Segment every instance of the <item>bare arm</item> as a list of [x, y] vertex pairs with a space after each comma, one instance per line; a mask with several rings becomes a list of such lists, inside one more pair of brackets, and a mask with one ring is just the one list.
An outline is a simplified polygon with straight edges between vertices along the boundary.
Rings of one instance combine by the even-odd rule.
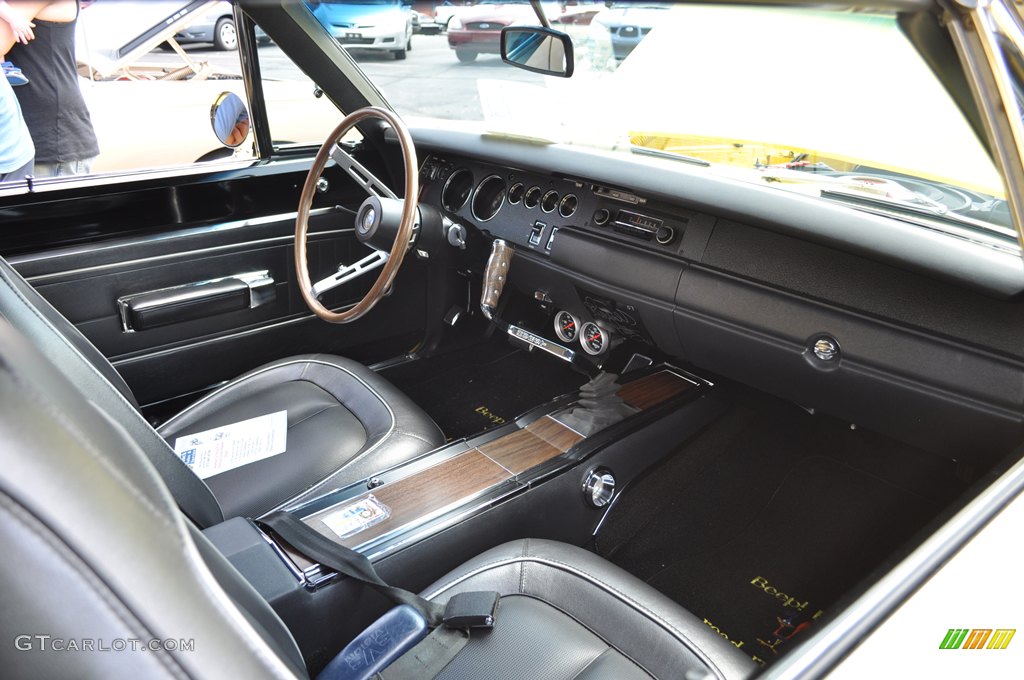
[[32, 29], [35, 25], [30, 19], [15, 11], [7, 2], [0, 0], [0, 19], [7, 23], [14, 40], [23, 44], [27, 44], [29, 40], [34, 39], [34, 33]]
[[[20, 19], [25, 22], [30, 22], [54, 4], [65, 5], [61, 0], [43, 0], [25, 1], [20, 0], [11, 3], [1, 2], [11, 14], [15, 23]], [[0, 23], [0, 54], [6, 55], [13, 45], [19, 41], [12, 27], [12, 21], [8, 19]], [[73, 1], [70, 6], [75, 7]], [[40, 18], [50, 18], [45, 16]]]

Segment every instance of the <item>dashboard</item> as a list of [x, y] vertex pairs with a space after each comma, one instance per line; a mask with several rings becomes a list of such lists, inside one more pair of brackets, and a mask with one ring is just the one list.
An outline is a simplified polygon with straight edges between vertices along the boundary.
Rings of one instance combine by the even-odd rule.
[[527, 297], [547, 303], [552, 311], [549, 328], [532, 330], [598, 357], [623, 338], [645, 343], [678, 361], [858, 423], [941, 455], [982, 459], [1012, 443], [1024, 433], [1024, 350], [1017, 334], [1024, 325], [1024, 312], [1016, 302], [1000, 300], [850, 251], [796, 236], [785, 218], [738, 221], [726, 205], [718, 213], [684, 200], [667, 200], [663, 191], [608, 181], [614, 174], [615, 162], [601, 164], [591, 177], [557, 169], [521, 168], [473, 156], [438, 151], [426, 157], [421, 169], [421, 198], [484, 240], [502, 238], [516, 249], [508, 282]]

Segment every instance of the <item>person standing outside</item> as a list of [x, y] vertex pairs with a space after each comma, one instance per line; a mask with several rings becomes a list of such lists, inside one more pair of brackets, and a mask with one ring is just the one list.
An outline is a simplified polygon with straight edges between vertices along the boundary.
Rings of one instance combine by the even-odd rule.
[[33, 142], [23, 116], [13, 88], [6, 77], [0, 79], [0, 183], [22, 180], [33, 172], [34, 150]]
[[35, 39], [27, 44], [16, 44], [10, 36], [0, 33], [0, 53], [5, 53], [29, 77], [29, 82], [15, 90], [35, 147], [35, 162], [33, 172], [36, 178], [54, 177], [90, 173], [99, 149], [89, 112], [80, 89], [75, 54], [75, 29], [79, 8], [78, 0], [21, 0], [9, 6], [34, 24]]

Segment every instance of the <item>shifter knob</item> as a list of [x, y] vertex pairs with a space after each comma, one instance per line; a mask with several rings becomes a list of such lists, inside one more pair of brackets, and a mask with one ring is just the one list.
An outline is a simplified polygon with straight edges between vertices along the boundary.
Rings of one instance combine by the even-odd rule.
[[498, 239], [494, 241], [484, 274], [484, 278], [480, 304], [482, 312], [486, 318], [491, 319], [496, 311], [500, 297], [507, 279], [510, 262], [514, 251], [504, 240]]

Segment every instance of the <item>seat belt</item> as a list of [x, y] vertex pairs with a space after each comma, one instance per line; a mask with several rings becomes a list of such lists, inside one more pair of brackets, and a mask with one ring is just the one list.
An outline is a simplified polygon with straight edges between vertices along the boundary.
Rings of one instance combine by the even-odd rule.
[[393, 625], [392, 619], [401, 606], [388, 612], [342, 650], [319, 676], [317, 680], [339, 680], [353, 678], [373, 678], [377, 680], [419, 680], [436, 677], [468, 642], [470, 628], [493, 628], [500, 599], [498, 592], [465, 592], [456, 594], [444, 605], [430, 601], [412, 592], [387, 584], [376, 572], [371, 562], [362, 554], [343, 546], [320, 533], [289, 512], [277, 511], [257, 520], [303, 555], [341, 574], [362, 582], [401, 605], [412, 607], [433, 630], [382, 669], [379, 664], [365, 663], [370, 656], [383, 657], [378, 651], [371, 655], [360, 653], [360, 649], [368, 639], [374, 638], [376, 629]]
[[370, 561], [364, 555], [339, 544], [313, 529], [291, 513], [284, 511], [276, 511], [257, 521], [269, 528], [295, 549], [307, 557], [341, 574], [362, 582], [399, 604], [409, 604], [421, 614], [430, 628], [435, 628], [443, 623], [445, 607], [437, 603], [431, 602], [412, 592], [389, 585], [377, 574]]

